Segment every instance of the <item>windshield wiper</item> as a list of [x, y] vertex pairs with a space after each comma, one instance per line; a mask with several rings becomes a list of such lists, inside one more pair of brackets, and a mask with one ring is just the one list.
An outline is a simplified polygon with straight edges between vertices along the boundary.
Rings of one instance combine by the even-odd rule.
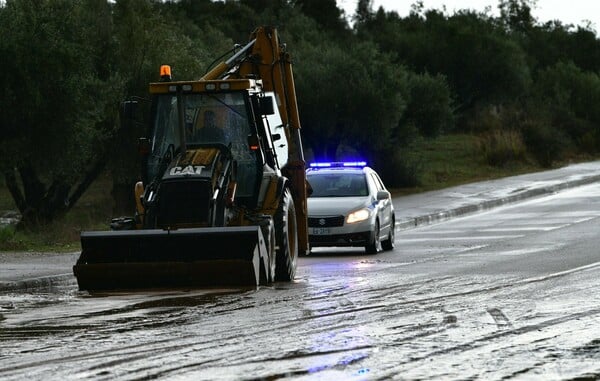
[[213, 95], [209, 94], [206, 94], [210, 97], [226, 107], [233, 112], [244, 119], [245, 119], [245, 116], [236, 110], [230, 105], [224, 102], [224, 101], [217, 97]]

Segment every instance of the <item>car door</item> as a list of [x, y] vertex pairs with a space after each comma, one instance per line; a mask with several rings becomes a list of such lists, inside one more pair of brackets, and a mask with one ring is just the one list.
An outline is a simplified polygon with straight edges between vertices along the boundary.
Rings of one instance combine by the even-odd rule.
[[[378, 201], [378, 214], [381, 227], [380, 227], [382, 235], [387, 234], [389, 228], [391, 224], [391, 212], [392, 206], [390, 197], [386, 198], [388, 199]], [[372, 181], [375, 186], [377, 193], [381, 190], [386, 190], [384, 185], [380, 178], [375, 172], [372, 172], [368, 175], [371, 177]]]

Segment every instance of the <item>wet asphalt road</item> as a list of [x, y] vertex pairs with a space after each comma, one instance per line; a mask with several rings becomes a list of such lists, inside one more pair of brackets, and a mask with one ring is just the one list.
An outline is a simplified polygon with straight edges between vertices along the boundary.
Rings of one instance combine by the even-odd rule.
[[553, 195], [437, 224], [399, 232], [395, 250], [368, 257], [360, 250], [320, 251], [301, 260], [295, 282], [248, 290], [209, 290], [93, 296], [78, 291], [74, 283], [35, 293], [12, 292], [0, 295], [0, 380], [77, 379], [305, 380], [472, 379], [600, 379], [600, 184], [592, 184]]

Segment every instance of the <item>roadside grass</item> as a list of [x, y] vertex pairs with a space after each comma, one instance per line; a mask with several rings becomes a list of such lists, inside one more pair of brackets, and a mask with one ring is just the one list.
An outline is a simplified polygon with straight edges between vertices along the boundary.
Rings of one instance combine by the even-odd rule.
[[468, 183], [489, 180], [526, 173], [543, 170], [531, 160], [510, 161], [501, 166], [490, 165], [486, 160], [484, 148], [480, 137], [469, 134], [451, 134], [432, 139], [422, 140], [416, 143], [412, 153], [410, 159], [421, 164], [422, 169], [419, 178], [419, 184], [415, 187], [391, 189], [392, 193], [397, 196], [441, 189]]
[[[446, 188], [462, 184], [493, 179], [544, 170], [532, 160], [526, 159], [505, 162], [502, 166], [488, 164], [486, 158], [489, 148], [479, 137], [468, 134], [453, 134], [418, 142], [413, 150], [410, 159], [420, 163], [419, 186], [408, 188], [391, 189], [392, 194], [398, 196]], [[36, 231], [18, 230], [11, 226], [0, 227], [0, 251], [70, 252], [80, 250], [79, 235], [82, 230], [107, 230], [112, 214], [113, 202], [111, 196], [112, 181], [109, 174], [105, 173], [97, 179], [79, 201], [67, 215], [51, 224]], [[17, 210], [3, 180], [0, 178], [0, 217], [3, 211]], [[553, 165], [557, 167], [576, 162], [590, 161], [598, 158], [587, 156], [572, 156], [569, 160]]]

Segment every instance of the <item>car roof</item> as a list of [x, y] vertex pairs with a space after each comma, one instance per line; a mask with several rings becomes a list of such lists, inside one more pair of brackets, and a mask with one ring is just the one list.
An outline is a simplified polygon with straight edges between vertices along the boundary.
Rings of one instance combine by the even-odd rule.
[[355, 173], [359, 174], [363, 173], [367, 173], [370, 169], [371, 168], [331, 168], [311, 169], [307, 169], [307, 174], [328, 173], [328, 174], [335, 173], [341, 173], [339, 172], [348, 173]]

